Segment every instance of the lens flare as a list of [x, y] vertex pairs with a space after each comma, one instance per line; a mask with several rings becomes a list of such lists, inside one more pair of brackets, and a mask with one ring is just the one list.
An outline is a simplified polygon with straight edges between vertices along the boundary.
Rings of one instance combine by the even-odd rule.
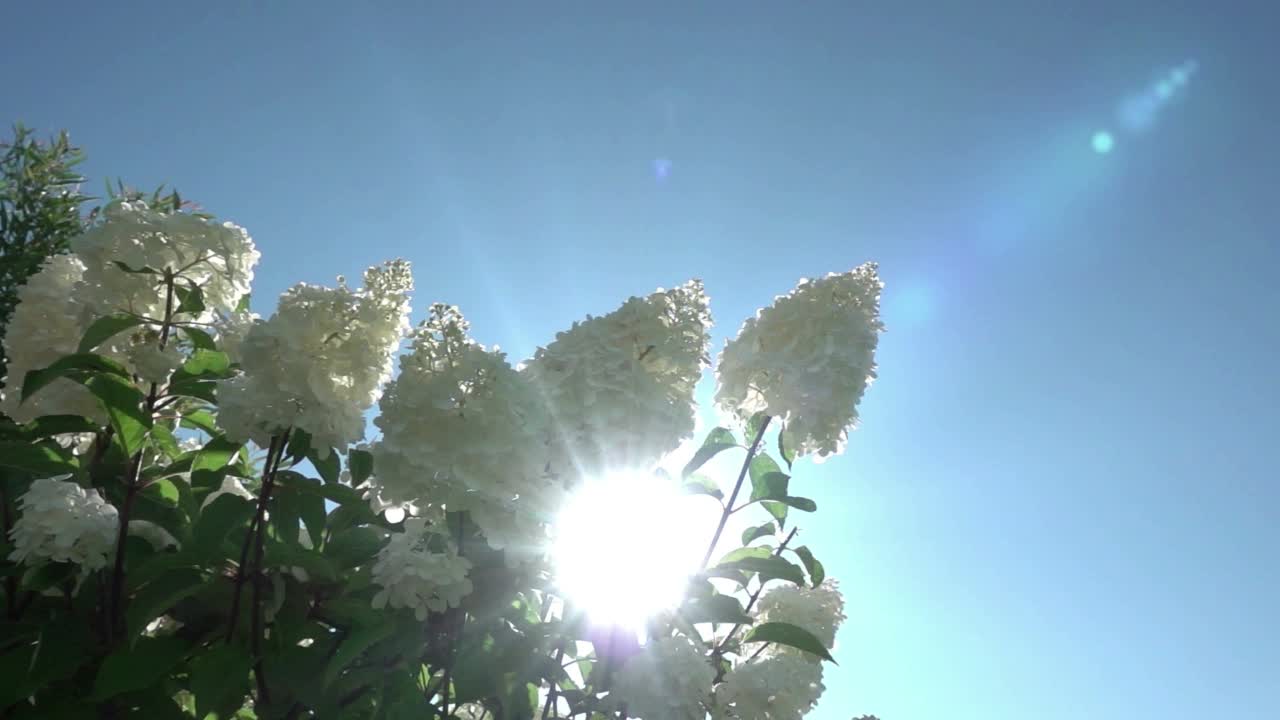
[[651, 474], [638, 472], [615, 474], [585, 482], [567, 502], [556, 523], [556, 538], [553, 550], [557, 587], [564, 598], [576, 609], [584, 611], [592, 623], [638, 630], [657, 612], [677, 606], [683, 595], [688, 577], [697, 570], [701, 547], [706, 541], [704, 519], [670, 481]]

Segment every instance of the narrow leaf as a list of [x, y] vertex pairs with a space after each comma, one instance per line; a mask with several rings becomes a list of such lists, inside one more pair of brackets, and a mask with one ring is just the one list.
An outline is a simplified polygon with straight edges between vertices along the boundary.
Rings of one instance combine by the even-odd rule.
[[792, 624], [780, 622], [767, 622], [753, 628], [743, 639], [742, 643], [758, 642], [776, 643], [796, 648], [835, 663], [827, 648], [811, 632]]
[[756, 526], [750, 527], [743, 531], [741, 539], [744, 546], [750, 545], [750, 543], [760, 538], [773, 536], [775, 533], [775, 527], [774, 523], [770, 521]]
[[[744, 557], [720, 563], [715, 567], [719, 570], [740, 570], [758, 573], [762, 581], [766, 581], [774, 579], [784, 579], [802, 587], [805, 583], [805, 576], [803, 570], [798, 566], [778, 556], [771, 555], [767, 557]], [[742, 550], [764, 550], [768, 552], [769, 548], [756, 548], [742, 548]]]
[[44, 477], [75, 472], [79, 466], [79, 459], [50, 440], [36, 444], [8, 443], [0, 443], [0, 466], [12, 468]]
[[373, 469], [373, 458], [371, 453], [365, 450], [354, 449], [349, 452], [348, 457], [348, 468], [351, 474], [352, 481], [352, 485], [356, 487], [360, 486], [372, 475]]
[[79, 344], [77, 353], [88, 353], [110, 338], [125, 330], [142, 324], [146, 321], [136, 316], [123, 313], [119, 313], [98, 318], [86, 330]]
[[697, 494], [709, 495], [719, 500], [723, 499], [723, 493], [716, 482], [712, 479], [702, 474], [694, 474], [687, 477], [681, 488], [682, 493], [694, 495]]
[[131, 376], [124, 366], [115, 361], [102, 356], [90, 353], [77, 353], [59, 359], [45, 368], [28, 372], [23, 380], [22, 389], [22, 399], [26, 400], [39, 390], [55, 380], [64, 377], [81, 382], [94, 373], [103, 373], [125, 378]]
[[143, 410], [144, 396], [130, 381], [112, 374], [99, 374], [92, 377], [86, 382], [86, 386], [97, 398], [109, 417], [111, 425], [115, 432], [115, 438], [120, 444], [126, 455], [132, 455], [140, 449], [152, 424], [152, 417]]
[[333, 682], [345, 667], [358, 658], [363, 652], [382, 640], [390, 636], [396, 629], [396, 624], [388, 622], [384, 622], [372, 626], [355, 628], [344, 638], [330, 661], [323, 678], [323, 682], [326, 687]]
[[819, 562], [807, 546], [800, 546], [793, 550], [803, 563], [809, 575], [811, 584], [815, 587], [819, 586], [825, 578], [825, 570], [823, 564]]
[[140, 638], [135, 646], [123, 648], [108, 656], [103, 662], [95, 679], [92, 698], [96, 700], [103, 700], [126, 692], [148, 688], [160, 681], [174, 665], [178, 663], [187, 649], [187, 640], [176, 636]]
[[685, 466], [682, 475], [685, 479], [718, 454], [727, 449], [740, 446], [732, 432], [725, 427], [718, 427], [709, 432], [702, 445], [696, 452], [694, 456]]

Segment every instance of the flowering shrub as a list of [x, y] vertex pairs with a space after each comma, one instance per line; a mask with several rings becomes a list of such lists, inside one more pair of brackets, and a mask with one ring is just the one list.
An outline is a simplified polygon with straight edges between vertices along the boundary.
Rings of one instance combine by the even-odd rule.
[[[419, 327], [408, 327], [412, 273], [403, 260], [368, 269], [359, 288], [295, 285], [265, 320], [247, 308], [258, 251], [242, 227], [127, 197], [110, 203], [64, 256], [54, 257], [22, 288], [4, 348], [11, 359], [0, 408], [21, 425], [0, 435], [0, 487], [4, 512], [0, 711], [4, 717], [289, 718], [597, 718], [791, 720], [814, 708], [845, 606], [838, 588], [808, 547], [798, 544], [791, 511], [814, 512], [814, 501], [791, 494], [790, 473], [798, 457], [840, 453], [874, 369], [880, 285], [874, 264], [802, 285], [748, 322], [719, 357], [717, 402], [732, 422], [709, 433], [678, 478], [684, 492], [712, 496], [723, 509], [678, 603], [649, 615], [642, 632], [601, 623], [565, 592], [549, 552], [559, 533], [554, 520], [576, 490], [601, 474], [626, 472], [632, 483], [677, 483], [654, 468], [694, 432], [694, 386], [710, 362], [708, 301], [699, 281], [625, 301], [615, 312], [578, 322], [519, 366], [473, 340], [459, 309], [437, 303]], [[752, 506], [764, 514], [735, 548], [716, 559], [730, 515]], [[700, 472], [714, 456], [743, 452], [737, 480], [725, 488]], [[365, 445], [365, 413], [377, 403], [379, 438]], [[764, 441], [772, 423], [778, 440], [772, 456]], [[394, 380], [393, 359], [407, 340]]]

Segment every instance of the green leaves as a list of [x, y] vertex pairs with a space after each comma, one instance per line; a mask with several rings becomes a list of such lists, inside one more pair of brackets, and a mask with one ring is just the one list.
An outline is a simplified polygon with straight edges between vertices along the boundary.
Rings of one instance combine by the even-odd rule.
[[102, 356], [90, 353], [78, 353], [62, 357], [44, 369], [28, 372], [23, 380], [21, 396], [24, 401], [55, 380], [63, 377], [84, 383], [92, 374], [110, 374], [125, 379], [130, 378], [126, 368], [115, 361]]
[[115, 431], [115, 440], [127, 456], [132, 455], [141, 449], [146, 436], [152, 425], [152, 417], [143, 408], [146, 400], [142, 393], [130, 381], [112, 374], [97, 374], [87, 380], [86, 386], [97, 398], [109, 417], [110, 424]]
[[118, 313], [98, 318], [92, 323], [84, 333], [77, 349], [77, 353], [89, 353], [108, 339], [130, 328], [140, 325], [145, 322], [141, 317], [125, 313]]
[[344, 638], [330, 661], [323, 678], [324, 685], [328, 686], [340, 675], [343, 669], [359, 657], [363, 652], [382, 640], [392, 635], [396, 628], [396, 624], [389, 622], [384, 622], [372, 626], [355, 628]]
[[204, 718], [211, 713], [216, 713], [217, 717], [228, 717], [241, 707], [248, 692], [249, 673], [251, 665], [251, 658], [244, 648], [236, 645], [216, 644], [192, 660], [190, 676], [191, 691], [195, 696], [197, 718]]
[[9, 467], [36, 475], [46, 477], [59, 474], [74, 473], [79, 467], [79, 460], [68, 451], [51, 441], [45, 441], [37, 444], [9, 443], [0, 443], [0, 466]]
[[697, 451], [694, 456], [685, 466], [682, 472], [682, 477], [687, 478], [719, 453], [727, 449], [740, 446], [732, 432], [724, 427], [718, 427], [709, 432], [702, 445]]
[[776, 643], [796, 648], [831, 662], [835, 662], [827, 649], [820, 640], [807, 630], [792, 624], [780, 622], [767, 622], [753, 628], [743, 639], [742, 643], [758, 642]]
[[140, 638], [135, 646], [122, 648], [107, 657], [100, 668], [94, 683], [92, 696], [94, 700], [104, 700], [130, 691], [148, 688], [159, 681], [181, 660], [187, 649], [187, 641], [177, 636]]
[[189, 281], [188, 287], [175, 286], [174, 290], [179, 302], [174, 314], [199, 314], [205, 310], [205, 305], [202, 291], [200, 287]]
[[365, 450], [353, 449], [348, 454], [348, 467], [351, 474], [352, 484], [353, 487], [358, 487], [362, 484], [372, 475], [373, 469], [373, 458], [371, 453]]
[[[723, 560], [714, 567], [715, 571], [731, 571], [736, 570], [757, 573], [763, 583], [773, 579], [783, 579], [798, 585], [805, 585], [805, 576], [803, 570], [793, 563], [775, 555], [769, 555], [764, 557], [752, 556], [741, 557], [734, 559]], [[770, 553], [768, 548], [743, 548], [743, 550], [763, 550]]]
[[202, 509], [194, 527], [192, 545], [194, 551], [207, 561], [227, 556], [222, 544], [233, 528], [245, 524], [254, 512], [254, 506], [243, 498], [233, 494], [228, 493], [219, 496]]
[[163, 573], [145, 586], [131, 601], [126, 612], [126, 624], [132, 633], [137, 634], [152, 620], [164, 614], [180, 600], [193, 594], [205, 586], [206, 580], [202, 573], [192, 568], [174, 568]]

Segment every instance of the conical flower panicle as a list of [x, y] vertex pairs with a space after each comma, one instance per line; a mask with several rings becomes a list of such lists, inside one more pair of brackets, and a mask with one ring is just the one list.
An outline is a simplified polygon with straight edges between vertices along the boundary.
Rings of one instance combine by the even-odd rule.
[[721, 409], [745, 422], [760, 410], [783, 421], [788, 442], [798, 455], [816, 454], [819, 458], [840, 453], [858, 418], [857, 407], [868, 385], [876, 376], [875, 351], [883, 324], [878, 313], [882, 286], [875, 263], [867, 263], [847, 273], [832, 274], [818, 280], [803, 280], [793, 291], [745, 322], [736, 338], [729, 341], [719, 357], [716, 401]]
[[694, 420], [693, 389], [707, 362], [711, 318], [702, 284], [695, 280], [672, 290], [660, 290], [644, 298], [632, 297], [611, 313], [579, 322], [536, 353], [521, 371], [542, 394], [552, 418], [553, 470], [569, 478], [616, 469], [647, 468], [693, 433]]

